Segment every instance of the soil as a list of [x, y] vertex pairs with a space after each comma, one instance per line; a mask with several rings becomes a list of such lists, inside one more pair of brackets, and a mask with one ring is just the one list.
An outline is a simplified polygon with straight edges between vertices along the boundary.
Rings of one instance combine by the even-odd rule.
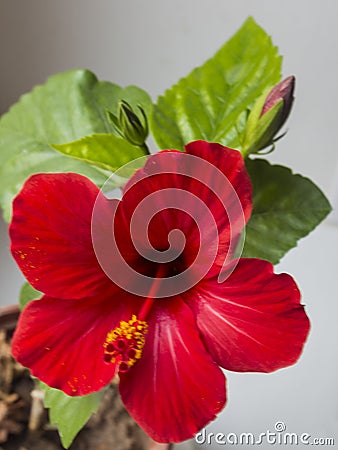
[[[48, 421], [48, 411], [43, 408], [43, 392], [36, 389], [35, 384], [28, 371], [13, 359], [10, 352], [10, 341], [13, 330], [13, 325], [5, 326], [0, 323], [0, 450], [63, 450], [57, 430]], [[170, 445], [153, 443], [130, 417], [121, 402], [116, 385], [112, 384], [108, 389], [98, 412], [92, 416], [86, 425], [77, 436], [69, 450], [169, 450]]]

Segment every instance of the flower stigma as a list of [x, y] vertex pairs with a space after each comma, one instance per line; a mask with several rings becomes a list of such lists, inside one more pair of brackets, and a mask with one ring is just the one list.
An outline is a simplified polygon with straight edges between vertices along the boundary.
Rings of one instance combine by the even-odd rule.
[[118, 363], [120, 373], [127, 372], [136, 362], [142, 356], [142, 352], [145, 342], [145, 335], [149, 329], [146, 321], [139, 320], [136, 315], [132, 315], [132, 317], [128, 322], [124, 321], [120, 322], [119, 326], [110, 331], [107, 335], [104, 345], [104, 360], [108, 363]]

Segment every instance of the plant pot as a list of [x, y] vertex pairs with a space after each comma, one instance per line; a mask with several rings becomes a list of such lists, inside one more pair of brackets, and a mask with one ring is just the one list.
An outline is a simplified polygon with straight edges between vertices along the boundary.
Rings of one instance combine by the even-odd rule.
[[[0, 364], [7, 366], [1, 373], [7, 373], [7, 378], [13, 377], [11, 381], [0, 376], [0, 448], [4, 450], [13, 450], [18, 448], [28, 450], [53, 450], [62, 449], [57, 431], [48, 423], [46, 410], [42, 409], [41, 418], [38, 428], [32, 425], [32, 392], [34, 388], [34, 383], [31, 378], [28, 371], [20, 366], [11, 358], [9, 340], [15, 328], [20, 313], [18, 305], [0, 307], [0, 334], [3, 342], [0, 341]], [[143, 432], [131, 418], [123, 406], [118, 393], [117, 387], [112, 386], [108, 391], [97, 414], [93, 415], [86, 426], [81, 430], [69, 450], [170, 450], [174, 447], [170, 444], [160, 444], [153, 441]]]
[[0, 327], [6, 330], [12, 330], [15, 328], [20, 312], [19, 307], [16, 305], [12, 305], [8, 306], [0, 307]]

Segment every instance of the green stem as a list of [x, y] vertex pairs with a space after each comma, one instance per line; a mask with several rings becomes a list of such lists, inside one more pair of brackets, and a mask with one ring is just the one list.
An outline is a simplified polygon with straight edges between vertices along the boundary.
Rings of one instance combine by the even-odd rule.
[[150, 152], [149, 148], [145, 142], [139, 147], [141, 148], [143, 148], [141, 149], [145, 151], [145, 153], [150, 154]]

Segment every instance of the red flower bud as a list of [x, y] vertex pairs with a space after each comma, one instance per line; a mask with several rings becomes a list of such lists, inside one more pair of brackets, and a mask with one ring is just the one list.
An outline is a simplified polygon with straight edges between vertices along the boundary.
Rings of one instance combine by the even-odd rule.
[[279, 128], [283, 125], [287, 118], [291, 110], [294, 98], [293, 96], [295, 85], [295, 76], [289, 76], [272, 88], [267, 97], [264, 104], [261, 114], [261, 116], [265, 114], [268, 110], [270, 110], [279, 100], [283, 99], [283, 106], [280, 121]]
[[242, 148], [242, 154], [246, 156], [252, 153], [257, 153], [270, 145], [273, 150], [275, 141], [280, 138], [274, 138], [284, 124], [291, 110], [294, 98], [293, 94], [295, 86], [295, 76], [289, 76], [272, 88], [268, 94], [265, 94], [257, 100], [250, 113], [247, 121]]

